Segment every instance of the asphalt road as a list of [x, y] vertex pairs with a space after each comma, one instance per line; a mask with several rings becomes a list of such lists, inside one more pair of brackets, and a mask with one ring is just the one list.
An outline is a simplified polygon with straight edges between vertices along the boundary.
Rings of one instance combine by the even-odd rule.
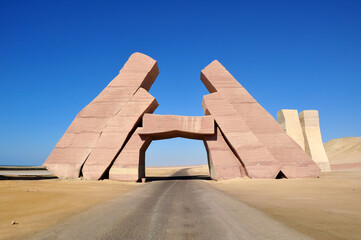
[[219, 240], [228, 239], [278, 239], [312, 239], [270, 218], [261, 212], [221, 192], [202, 180], [186, 179], [177, 177], [170, 180], [155, 181], [147, 183], [133, 191], [117, 199], [98, 205], [87, 211], [73, 217], [64, 222], [36, 235], [33, 239], [108, 239], [152, 239], [156, 240], [167, 239], [215, 239]]

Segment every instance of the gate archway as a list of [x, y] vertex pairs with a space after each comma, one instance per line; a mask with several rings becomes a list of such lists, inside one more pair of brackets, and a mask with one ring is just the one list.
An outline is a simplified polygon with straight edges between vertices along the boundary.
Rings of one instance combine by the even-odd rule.
[[145, 153], [145, 177], [147, 182], [166, 180], [211, 180], [210, 176], [206, 150], [202, 140], [177, 137], [176, 138], [153, 140]]
[[145, 177], [145, 152], [153, 140], [161, 140], [179, 137], [199, 140], [203, 141], [207, 152], [208, 166], [211, 179], [226, 179], [244, 176], [247, 174], [244, 167], [230, 149], [226, 141], [223, 137], [214, 120], [211, 116], [198, 117], [190, 116], [161, 115], [149, 114], [143, 115], [143, 127], [138, 127], [116, 159], [109, 171], [109, 179], [114, 180], [131, 181], [135, 181]]
[[[111, 179], [135, 181], [144, 175], [145, 150], [153, 138], [168, 138], [177, 136], [189, 138], [198, 138], [204, 141], [207, 152], [210, 171], [212, 179], [228, 179], [237, 177], [248, 176], [254, 178], [275, 178], [281, 175], [288, 178], [318, 177], [320, 169], [316, 164], [301, 148], [296, 142], [291, 139], [275, 120], [216, 59], [201, 71], [201, 80], [211, 94], [203, 96], [202, 106], [205, 114], [210, 116], [200, 117], [170, 116], [149, 115], [144, 113], [153, 113], [158, 106], [156, 99], [148, 92], [159, 72], [157, 61], [141, 53], [133, 53], [119, 73], [97, 97], [78, 113], [74, 120], [57, 144], [43, 165], [58, 177], [75, 178], [81, 176], [87, 179], [103, 179], [109, 173]], [[144, 125], [138, 125], [142, 118]]]

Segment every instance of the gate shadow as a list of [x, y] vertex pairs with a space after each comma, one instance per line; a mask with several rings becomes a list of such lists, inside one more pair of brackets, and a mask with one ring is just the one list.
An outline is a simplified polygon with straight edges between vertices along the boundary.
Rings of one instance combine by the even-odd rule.
[[160, 181], [175, 180], [211, 180], [210, 176], [206, 175], [193, 175], [191, 176], [171, 176], [163, 177], [165, 176], [160, 177], [154, 176], [146, 177], [146, 182]]

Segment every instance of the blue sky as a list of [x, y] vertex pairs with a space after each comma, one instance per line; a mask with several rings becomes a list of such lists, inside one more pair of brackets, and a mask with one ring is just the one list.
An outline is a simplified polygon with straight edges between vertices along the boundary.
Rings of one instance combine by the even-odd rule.
[[[201, 106], [202, 96], [208, 93], [199, 78], [201, 69], [217, 58], [231, 73], [259, 102], [273, 117], [282, 108], [319, 110], [321, 129], [324, 141], [345, 136], [361, 136], [361, 1], [163, 1], [17, 1], [0, 1], [0, 129], [0, 165], [39, 165], [43, 163], [78, 112], [84, 107], [114, 78], [129, 56], [136, 51], [147, 54], [158, 61], [160, 73], [150, 92], [160, 104], [155, 113], [160, 114], [193, 115], [204, 115]], [[147, 165], [174, 165], [206, 163], [206, 156], [202, 141], [173, 139], [153, 142], [147, 152]]]

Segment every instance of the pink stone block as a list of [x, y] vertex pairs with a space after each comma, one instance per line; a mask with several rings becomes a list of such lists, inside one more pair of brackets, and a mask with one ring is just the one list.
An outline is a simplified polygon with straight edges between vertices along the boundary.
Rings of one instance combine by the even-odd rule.
[[109, 121], [109, 119], [105, 118], [82, 118], [78, 117], [74, 119], [74, 120], [71, 124], [67, 130], [67, 133], [74, 133], [89, 132], [93, 132], [100, 133], [104, 128]]
[[118, 77], [117, 77], [107, 86], [129, 86], [142, 87], [148, 91], [154, 82], [159, 73], [157, 62], [153, 59], [143, 54], [139, 53], [133, 53], [121, 70]]
[[119, 102], [123, 103], [129, 101], [132, 96], [134, 92], [134, 87], [120, 87], [116, 86], [118, 87], [106, 87], [102, 92], [102, 93], [97, 96], [93, 101], [94, 102]]
[[91, 149], [87, 148], [63, 148], [55, 147], [45, 163], [42, 165], [45, 167], [51, 172], [56, 174], [59, 178], [78, 178], [80, 175], [80, 170], [83, 163], [78, 163], [78, 159], [86, 159], [90, 153]]
[[213, 117], [207, 116], [203, 117], [185, 116], [165, 115], [145, 114], [143, 118], [143, 128], [140, 134], [150, 136], [154, 140], [170, 138], [177, 137], [182, 137], [194, 139], [203, 139], [203, 135], [210, 135], [214, 134], [214, 121]]
[[[154, 111], [158, 105], [154, 97], [149, 94], [145, 89], [139, 88], [130, 101], [122, 108], [110, 122], [111, 131], [107, 130], [108, 125], [104, 130], [84, 165], [82, 172], [85, 179], [100, 179], [109, 168], [120, 152], [126, 142], [131, 136], [132, 131], [146, 112], [150, 113]], [[121, 125], [113, 124], [119, 120], [117, 119], [123, 119], [120, 121], [128, 121], [132, 124]]]
[[276, 121], [262, 106], [257, 103], [238, 103], [240, 104], [235, 104], [235, 108], [238, 112], [244, 119], [251, 130], [256, 133], [271, 132], [280, 133], [278, 132], [284, 133], [283, 129], [280, 126]]
[[[288, 177], [316, 177], [319, 173], [317, 167], [307, 155], [283, 130], [276, 121], [233, 77], [218, 61], [214, 61], [201, 71], [201, 80], [212, 94], [205, 96], [203, 100], [203, 107], [205, 114], [212, 115], [232, 148], [242, 161], [251, 177], [275, 177], [280, 169]], [[231, 110], [232, 106], [235, 111]]]
[[76, 133], [66, 132], [59, 141], [57, 145], [57, 147], [62, 148], [66, 148], [70, 147], [75, 148], [91, 148], [95, 145], [99, 138], [100, 134], [96, 132], [86, 132]]
[[125, 131], [125, 129], [121, 132], [103, 132], [96, 144], [93, 148], [96, 149], [119, 149], [120, 147], [125, 141], [129, 136], [131, 128], [130, 129], [129, 131]]
[[109, 179], [113, 180], [130, 181], [137, 181], [137, 180], [145, 177], [145, 152], [151, 142], [151, 138], [147, 136], [140, 136], [139, 134], [142, 130], [142, 128], [138, 128], [133, 134], [123, 149], [117, 157], [110, 169], [109, 174]]
[[218, 127], [215, 134], [210, 136], [204, 136], [204, 143], [208, 153], [208, 160], [210, 167], [210, 174], [212, 179], [220, 180], [225, 179], [237, 178], [238, 177], [247, 176], [244, 167], [241, 162], [234, 154], [222, 136], [222, 135]]
[[77, 117], [86, 118], [92, 117], [94, 118], [98, 117], [109, 118], [113, 117], [121, 108], [124, 104], [123, 102], [115, 102], [117, 103], [109, 102], [91, 102], [91, 103], [78, 113]]
[[[96, 136], [100, 136], [108, 124], [121, 110], [133, 96], [141, 86], [148, 91], [159, 73], [157, 62], [153, 59], [141, 53], [133, 53], [123, 67], [118, 76], [114, 78], [111, 82], [91, 103], [78, 113], [72, 124], [69, 127], [64, 136], [59, 142], [44, 164], [54, 175], [65, 177], [79, 177], [81, 167], [95, 144]], [[145, 112], [149, 112], [158, 105], [153, 102]], [[125, 129], [129, 129], [129, 126], [135, 126], [134, 120], [130, 120]], [[114, 128], [108, 130], [113, 130], [118, 125], [113, 123]], [[83, 154], [85, 150], [88, 154]], [[87, 134], [91, 132], [95, 134]], [[60, 153], [57, 149], [61, 149]], [[74, 169], [70, 168], [74, 165]]]
[[[204, 96], [203, 101], [203, 105], [215, 119], [229, 146], [233, 150], [237, 157], [241, 161], [248, 173], [248, 176], [253, 177], [274, 178], [278, 173], [280, 169], [280, 165], [264, 145], [250, 129], [245, 121], [242, 117], [229, 102], [225, 100], [224, 96], [218, 93], [212, 93], [212, 94]], [[252, 168], [248, 167], [252, 166]]]
[[236, 105], [240, 103], [257, 103], [257, 102], [248, 92], [245, 88], [241, 87], [237, 87], [233, 88], [228, 88], [222, 89], [222, 95], [227, 96], [227, 100], [232, 104]]

